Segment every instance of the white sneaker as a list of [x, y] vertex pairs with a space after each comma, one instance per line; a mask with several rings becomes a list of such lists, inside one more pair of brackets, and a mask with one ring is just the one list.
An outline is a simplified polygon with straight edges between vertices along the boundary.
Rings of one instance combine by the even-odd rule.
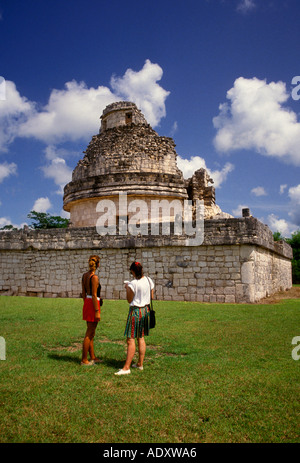
[[127, 370], [120, 369], [119, 371], [114, 374], [117, 375], [123, 375], [130, 374], [131, 371], [129, 370], [131, 369]]
[[94, 360], [90, 360], [92, 361], [87, 362], [89, 363], [81, 362], [81, 366], [91, 366], [95, 364]]
[[132, 364], [132, 368], [134, 368], [138, 369], [142, 371], [143, 370], [143, 366], [138, 366], [138, 364]]

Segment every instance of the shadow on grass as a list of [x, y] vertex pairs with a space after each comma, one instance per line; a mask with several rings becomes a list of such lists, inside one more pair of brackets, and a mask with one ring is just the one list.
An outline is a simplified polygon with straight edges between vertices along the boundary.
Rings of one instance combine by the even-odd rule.
[[[51, 353], [52, 354], [48, 354], [48, 357], [53, 360], [80, 364], [81, 362], [81, 358], [76, 357], [69, 355], [64, 354], [64, 355], [55, 354]], [[106, 365], [106, 366], [118, 369], [122, 368], [124, 364], [125, 359], [122, 361], [114, 359], [108, 358], [102, 358], [100, 363], [98, 364], [101, 365]]]
[[63, 361], [67, 362], [80, 363], [80, 359], [70, 355], [64, 355], [52, 354], [48, 354], [48, 357], [54, 360]]

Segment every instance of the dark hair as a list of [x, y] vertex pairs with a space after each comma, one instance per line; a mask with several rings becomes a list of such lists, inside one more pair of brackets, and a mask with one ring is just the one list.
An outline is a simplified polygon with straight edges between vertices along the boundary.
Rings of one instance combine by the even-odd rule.
[[143, 269], [142, 265], [138, 262], [133, 262], [130, 267], [130, 270], [134, 272], [137, 279], [138, 279], [142, 278], [143, 274]]
[[98, 268], [100, 261], [100, 260], [99, 256], [95, 255], [93, 255], [89, 257], [89, 267], [90, 271], [94, 271]]

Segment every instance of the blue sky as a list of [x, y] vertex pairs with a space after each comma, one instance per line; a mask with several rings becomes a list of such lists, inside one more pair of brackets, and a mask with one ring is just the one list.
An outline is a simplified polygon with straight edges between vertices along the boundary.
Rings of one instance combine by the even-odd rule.
[[92, 136], [99, 131], [100, 117], [105, 106], [117, 100], [133, 100], [159, 135], [174, 137], [179, 166], [187, 179], [197, 168], [206, 167], [215, 181], [217, 203], [223, 211], [239, 217], [242, 207], [249, 207], [253, 215], [286, 237], [300, 228], [300, 87], [300, 27], [300, 0], [138, 0], [125, 1], [79, 0], [0, 0], [0, 144], [0, 227], [10, 223], [19, 226], [30, 222], [26, 215], [33, 209], [56, 215], [68, 216], [62, 211], [63, 190]]

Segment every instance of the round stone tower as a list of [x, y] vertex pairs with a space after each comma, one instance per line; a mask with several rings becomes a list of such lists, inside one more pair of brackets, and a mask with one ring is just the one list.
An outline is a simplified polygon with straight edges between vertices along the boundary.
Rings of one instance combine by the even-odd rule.
[[129, 200], [142, 199], [148, 203], [154, 199], [183, 200], [188, 198], [185, 180], [176, 163], [177, 154], [175, 150], [175, 144], [172, 138], [159, 136], [150, 126], [141, 112], [134, 103], [124, 101], [111, 104], [105, 108], [101, 117], [101, 127], [98, 135], [93, 136], [83, 159], [79, 161], [73, 172], [72, 181], [64, 187], [64, 210], [70, 212], [70, 219], [72, 227], [82, 227], [95, 226], [98, 216], [96, 209], [97, 204], [100, 199], [110, 199], [118, 205], [119, 194], [126, 192]]

